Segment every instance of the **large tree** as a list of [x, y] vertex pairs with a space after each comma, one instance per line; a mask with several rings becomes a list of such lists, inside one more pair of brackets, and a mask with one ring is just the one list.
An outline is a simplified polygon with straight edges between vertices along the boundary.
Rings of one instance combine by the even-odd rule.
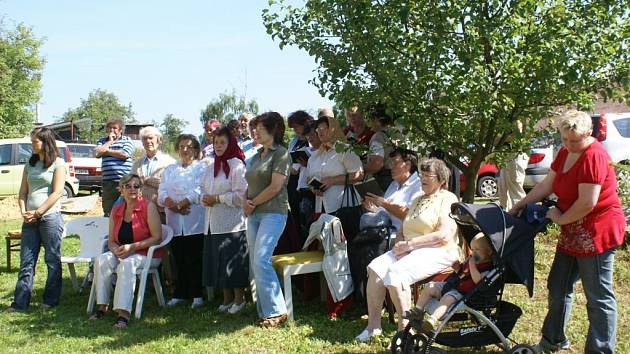
[[80, 131], [80, 139], [94, 142], [104, 134], [104, 124], [111, 118], [121, 118], [126, 123], [135, 122], [134, 114], [131, 103], [127, 105], [123, 105], [115, 94], [106, 91], [101, 89], [97, 89], [89, 93], [88, 99], [81, 99], [81, 103], [79, 107], [70, 109], [63, 114], [62, 121], [75, 121], [85, 118], [89, 118], [86, 122], [78, 124]]
[[217, 119], [226, 124], [230, 119], [236, 119], [244, 112], [248, 112], [257, 115], [259, 107], [257, 102], [253, 99], [248, 100], [244, 95], [238, 95], [234, 89], [232, 92], [221, 93], [217, 99], [214, 99], [201, 111], [200, 120], [203, 125], [210, 119]]
[[167, 145], [169, 151], [179, 135], [183, 133], [183, 128], [189, 124], [185, 121], [176, 117], [172, 114], [167, 114], [160, 125], [160, 130], [163, 135], [163, 143]]
[[[630, 26], [627, 0], [600, 1], [550, 0], [482, 0], [478, 1], [450, 0], [411, 1], [407, 0], [308, 0], [300, 7], [272, 0], [269, 9], [263, 10], [263, 19], [269, 34], [283, 46], [294, 45], [307, 51], [318, 63], [317, 77], [312, 80], [322, 94], [342, 104], [370, 104], [378, 101], [387, 105], [400, 116], [399, 123], [404, 127], [412, 144], [444, 151], [446, 159], [462, 170], [468, 185], [464, 199], [470, 202], [474, 197], [476, 170], [490, 155], [500, 157], [524, 148], [531, 137], [534, 124], [542, 118], [551, 116], [558, 107], [569, 105], [589, 106], [596, 93], [608, 98], [621, 98], [630, 86]], [[511, 134], [518, 119], [525, 124], [524, 134]]]
[[14, 30], [6, 30], [0, 22], [0, 138], [19, 137], [26, 135], [32, 128], [34, 113], [34, 107], [40, 98], [41, 76], [42, 70], [45, 62], [39, 52], [43, 40], [35, 38], [31, 29], [19, 24]]

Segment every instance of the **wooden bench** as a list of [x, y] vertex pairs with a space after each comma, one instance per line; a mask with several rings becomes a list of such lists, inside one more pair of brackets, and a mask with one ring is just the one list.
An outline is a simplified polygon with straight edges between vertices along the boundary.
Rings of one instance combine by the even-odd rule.
[[12, 230], [7, 232], [7, 236], [5, 237], [6, 245], [6, 251], [7, 271], [10, 272], [11, 270], [11, 252], [20, 252], [21, 235], [22, 236], [21, 230]]
[[292, 286], [291, 279], [292, 275], [315, 273], [322, 272], [320, 275], [320, 286], [322, 286], [320, 293], [321, 297], [325, 300], [327, 286], [323, 275], [322, 263], [324, 254], [323, 251], [310, 251], [306, 252], [301, 252], [272, 256], [272, 264], [283, 283], [284, 295], [287, 308], [288, 320], [293, 320]]

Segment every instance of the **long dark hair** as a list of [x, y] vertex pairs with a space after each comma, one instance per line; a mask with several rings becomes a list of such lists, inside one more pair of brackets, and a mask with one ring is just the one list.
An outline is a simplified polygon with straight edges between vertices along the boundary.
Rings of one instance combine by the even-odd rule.
[[[31, 136], [35, 136], [39, 140], [42, 142], [42, 146], [41, 150], [43, 153], [44, 158], [42, 164], [44, 169], [48, 169], [56, 159], [59, 155], [54, 134], [49, 128], [43, 127], [38, 127], [31, 132]], [[40, 159], [39, 154], [33, 152], [29, 160], [30, 166], [34, 166]]]

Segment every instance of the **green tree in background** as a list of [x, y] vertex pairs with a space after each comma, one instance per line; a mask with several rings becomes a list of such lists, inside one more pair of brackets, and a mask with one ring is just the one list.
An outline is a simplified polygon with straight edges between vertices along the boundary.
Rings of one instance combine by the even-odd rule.
[[104, 134], [104, 124], [111, 118], [117, 117], [122, 119], [126, 123], [130, 123], [135, 122], [134, 114], [131, 103], [126, 106], [120, 103], [118, 97], [114, 94], [101, 89], [97, 89], [89, 93], [88, 99], [81, 99], [81, 103], [79, 107], [73, 109], [69, 109], [62, 117], [62, 121], [75, 121], [86, 118], [90, 118], [87, 122], [79, 123], [78, 127], [80, 131], [80, 139], [89, 141], [93, 143]]
[[34, 117], [34, 106], [40, 98], [41, 74], [45, 62], [39, 52], [43, 40], [35, 38], [32, 30], [20, 24], [13, 30], [5, 29], [0, 22], [0, 138], [21, 137], [27, 135], [31, 129]]
[[161, 131], [163, 135], [163, 144], [165, 144], [165, 149], [170, 152], [174, 152], [174, 148], [173, 145], [179, 135], [183, 133], [183, 128], [189, 124], [185, 121], [176, 117], [172, 114], [167, 114], [164, 118], [162, 123], [159, 126]]
[[232, 92], [221, 93], [218, 98], [213, 100], [201, 111], [200, 120], [202, 125], [210, 119], [217, 119], [223, 123], [227, 123], [230, 119], [236, 119], [244, 112], [249, 112], [257, 115], [259, 107], [257, 102], [253, 99], [247, 100], [244, 95], [238, 95], [234, 89]]
[[[311, 81], [323, 95], [345, 106], [357, 103], [362, 107], [379, 101], [395, 112], [411, 144], [424, 147], [424, 153], [433, 149], [443, 150], [447, 160], [464, 172], [467, 185], [464, 201], [474, 200], [476, 172], [481, 164], [491, 156], [499, 159], [529, 146], [536, 121], [551, 116], [558, 107], [573, 105], [588, 107], [597, 93], [607, 99], [627, 100], [630, 87], [630, 14], [627, 0], [600, 1], [546, 0], [503, 1], [493, 0], [410, 1], [406, 0], [373, 1], [363, 0], [311, 0], [298, 7], [279, 1], [270, 0], [270, 8], [263, 10], [263, 20], [269, 34], [283, 46], [296, 45], [314, 57], [319, 67], [315, 78]], [[512, 136], [516, 120], [524, 123], [524, 134]]]

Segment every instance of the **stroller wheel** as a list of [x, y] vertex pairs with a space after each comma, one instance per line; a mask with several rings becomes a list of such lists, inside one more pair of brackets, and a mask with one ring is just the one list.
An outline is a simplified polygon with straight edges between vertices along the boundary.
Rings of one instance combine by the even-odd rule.
[[514, 354], [535, 354], [536, 352], [532, 346], [525, 344], [518, 344], [516, 345], [510, 349], [509, 353]]
[[403, 353], [403, 348], [407, 339], [408, 339], [409, 335], [410, 335], [407, 329], [403, 330], [405, 331], [400, 331], [398, 332], [392, 337], [390, 346], [390, 350], [392, 354], [396, 354]]

